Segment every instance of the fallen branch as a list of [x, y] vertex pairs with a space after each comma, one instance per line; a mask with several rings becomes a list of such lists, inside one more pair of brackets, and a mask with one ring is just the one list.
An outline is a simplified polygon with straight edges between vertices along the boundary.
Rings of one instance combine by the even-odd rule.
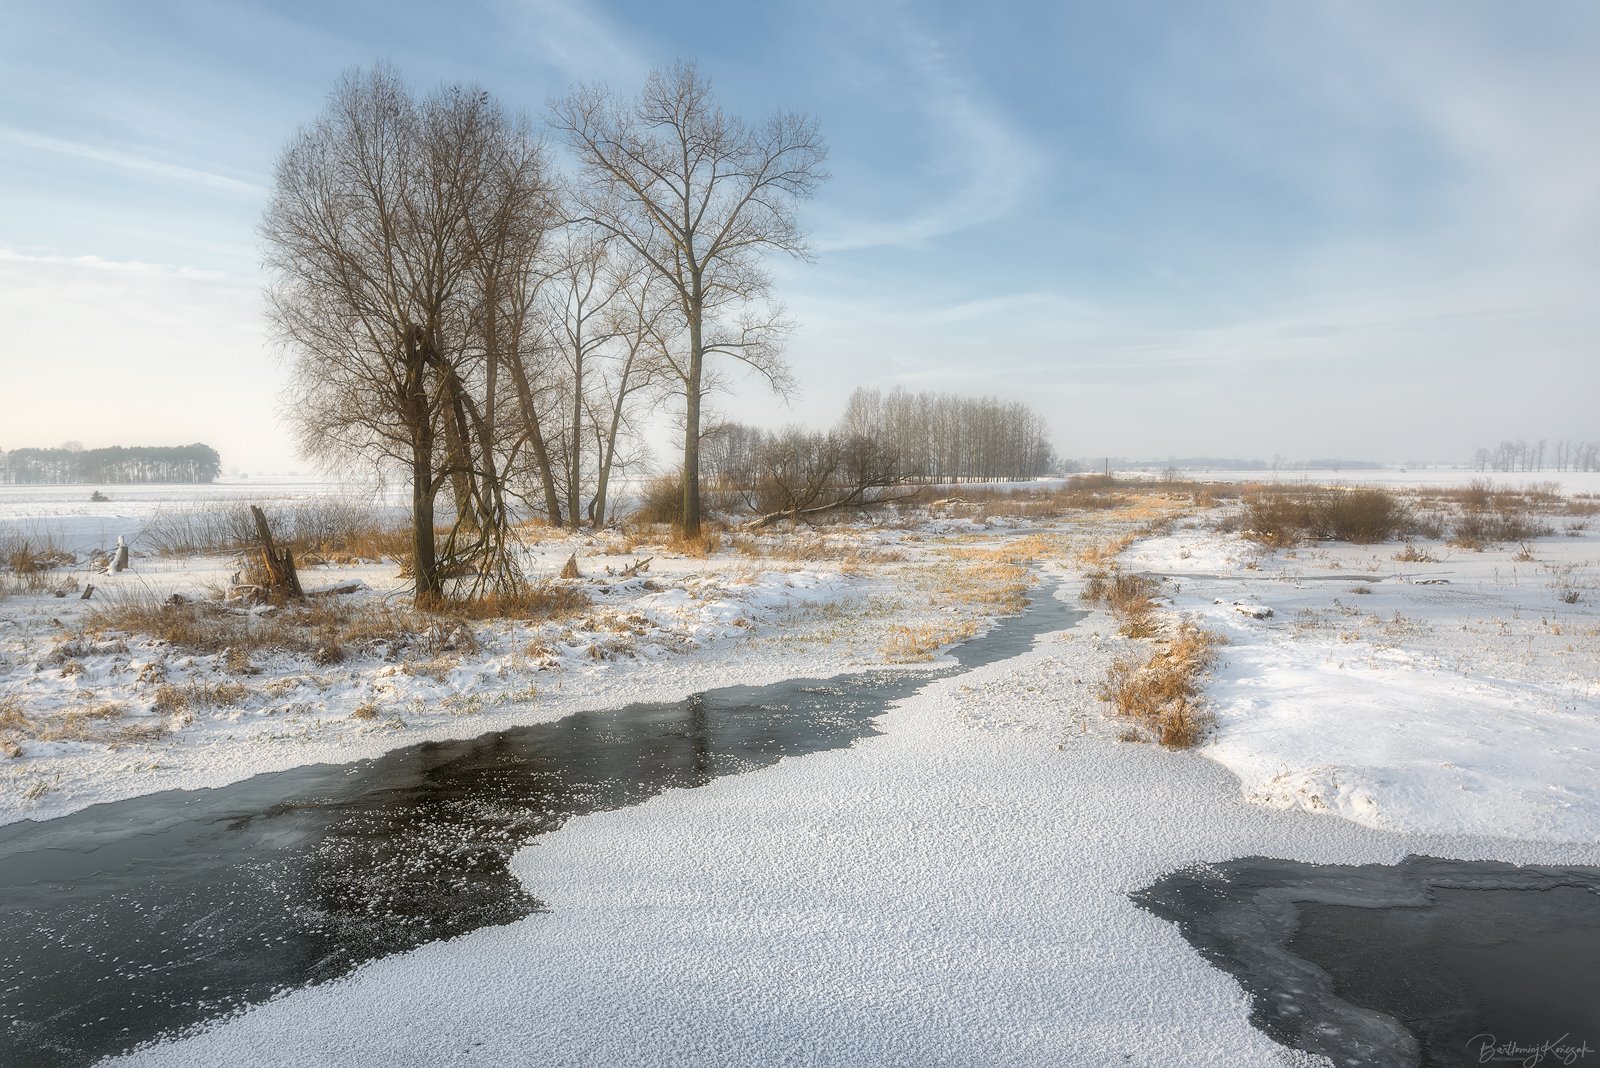
[[817, 515], [853, 507], [874, 507], [917, 498], [918, 494], [914, 492], [897, 496], [868, 500], [858, 491], [830, 503], [798, 509], [787, 509], [768, 513], [744, 524], [743, 529], [748, 530], [763, 529], [787, 518], [796, 521]]

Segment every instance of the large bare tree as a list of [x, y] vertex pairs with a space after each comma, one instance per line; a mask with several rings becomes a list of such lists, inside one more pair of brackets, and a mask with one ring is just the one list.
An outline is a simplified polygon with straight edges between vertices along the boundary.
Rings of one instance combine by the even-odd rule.
[[[289, 407], [304, 453], [325, 460], [355, 456], [399, 465], [409, 473], [412, 491], [412, 565], [419, 605], [444, 595], [444, 573], [435, 539], [435, 497], [447, 482], [456, 485], [457, 523], [447, 543], [447, 563], [507, 575], [503, 540], [506, 518], [496, 457], [495, 406], [488, 384], [496, 372], [503, 301], [493, 288], [508, 274], [485, 262], [487, 256], [505, 256], [505, 243], [530, 240], [547, 177], [539, 148], [525, 122], [510, 117], [485, 92], [453, 86], [418, 100], [394, 70], [379, 66], [343, 76], [322, 115], [295, 135], [277, 161], [273, 193], [261, 227], [270, 270], [269, 316], [293, 360], [297, 393]], [[463, 526], [476, 538], [467, 551], [453, 552]]]
[[711, 382], [707, 376], [707, 359], [721, 355], [743, 362], [781, 391], [790, 384], [779, 346], [786, 326], [778, 310], [765, 306], [773, 287], [762, 258], [775, 251], [804, 258], [809, 254], [796, 215], [797, 201], [810, 195], [822, 179], [825, 148], [815, 122], [807, 116], [781, 111], [752, 126], [722, 110], [695, 65], [681, 63], [652, 73], [636, 99], [624, 100], [600, 86], [581, 86], [551, 107], [553, 125], [577, 155], [582, 174], [573, 191], [583, 219], [625, 243], [671, 287], [685, 327], [685, 346], [669, 356], [685, 400], [683, 463], [685, 536], [699, 536], [701, 525], [699, 462], [702, 405]]

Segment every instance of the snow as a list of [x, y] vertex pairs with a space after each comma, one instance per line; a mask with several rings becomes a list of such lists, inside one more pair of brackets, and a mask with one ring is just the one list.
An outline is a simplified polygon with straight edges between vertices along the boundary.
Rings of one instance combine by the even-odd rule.
[[1300, 810], [1276, 810], [1244, 801], [1221, 766], [1200, 756], [1114, 742], [1110, 725], [1090, 721], [1093, 681], [1115, 653], [1116, 640], [1073, 633], [1045, 638], [1028, 654], [933, 684], [886, 716], [883, 736], [572, 822], [517, 854], [514, 871], [552, 911], [369, 964], [341, 981], [289, 994], [231, 1020], [129, 1057], [130, 1066], [437, 1064], [450, 1063], [585, 1065], [1100, 1065], [1122, 1063], [1249, 1066], [1317, 1063], [1274, 1044], [1248, 1023], [1248, 999], [1232, 979], [1205, 964], [1173, 927], [1133, 907], [1126, 895], [1176, 867], [1258, 853], [1320, 863], [1394, 862], [1409, 853], [1524, 861], [1594, 862], [1600, 848], [1387, 833]]
[[[367, 964], [340, 981], [297, 991], [128, 1057], [134, 1065], [660, 1064], [1017, 1065], [1276, 1065], [1323, 1063], [1281, 1048], [1249, 1024], [1249, 996], [1126, 896], [1174, 869], [1257, 854], [1328, 864], [1392, 863], [1409, 854], [1550, 864], [1600, 863], [1600, 793], [1590, 781], [1600, 738], [1600, 542], [1587, 529], [1537, 541], [1523, 561], [1516, 545], [1475, 554], [1428, 542], [1437, 563], [1396, 561], [1397, 546], [1319, 546], [1278, 553], [1212, 529], [1207, 516], [1124, 551], [1121, 566], [1166, 574], [1169, 606], [1230, 638], [1205, 691], [1218, 719], [1214, 736], [1193, 753], [1125, 743], [1095, 690], [1113, 660], [1149, 651], [1097, 613], [1019, 657], [933, 682], [884, 717], [881, 736], [571, 822], [516, 854], [513, 871], [551, 911]], [[884, 630], [984, 609], [932, 600], [919, 581], [961, 549], [1041, 530], [1041, 520], [980, 522], [955, 511], [901, 527], [838, 529], [810, 558], [672, 557], [662, 549], [561, 535], [537, 546], [540, 573], [553, 574], [574, 550], [601, 612], [573, 625], [476, 627], [482, 655], [454, 658], [436, 678], [376, 659], [325, 671], [269, 662], [256, 686], [282, 691], [185, 726], [160, 747], [114, 751], [83, 743], [32, 743], [0, 775], [57, 775], [53, 790], [27, 801], [6, 794], [0, 820], [55, 815], [100, 800], [174, 786], [218, 785], [263, 770], [372, 755], [388, 748], [720, 686], [881, 667]], [[159, 660], [175, 678], [209, 678], [216, 664], [129, 642], [129, 652], [86, 650], [80, 675], [32, 669], [19, 651], [71, 620], [75, 605], [41, 595], [0, 600], [0, 690], [66, 705], [80, 686], [138, 689], [139, 666]], [[1082, 577], [1075, 551], [1133, 528], [1133, 522], [1098, 514], [1062, 522], [1044, 570], [1069, 598]], [[221, 573], [230, 562], [137, 560], [130, 581], [176, 590]], [[360, 580], [374, 599], [396, 588], [391, 568], [339, 568], [329, 581]], [[376, 698], [403, 723], [358, 724], [348, 710]], [[623, 622], [639, 632], [620, 656], [593, 656]], [[621, 580], [604, 571], [654, 553], [649, 575]], [[888, 562], [846, 567], [840, 547], [884, 552]], [[552, 646], [546, 671], [523, 651], [536, 639]]]
[[[125, 596], [213, 598], [239, 566], [236, 558], [136, 556], [132, 572], [104, 576], [84, 564], [50, 574], [50, 585], [94, 583], [91, 601], [39, 591], [0, 596], [0, 701], [15, 699], [31, 718], [58, 721], [69, 712], [112, 704], [124, 712], [100, 725], [108, 735], [129, 727], [168, 729], [166, 737], [135, 742], [23, 739], [20, 756], [0, 759], [0, 824], [63, 815], [86, 805], [164, 789], [220, 786], [263, 771], [377, 755], [396, 746], [551, 720], [581, 709], [676, 699], [705, 688], [884, 667], [881, 649], [888, 626], [956, 616], [984, 623], [984, 607], [904, 600], [904, 581], [932, 565], [938, 546], [907, 547], [904, 531], [843, 528], [811, 544], [819, 559], [805, 560], [733, 554], [694, 560], [642, 542], [627, 553], [620, 535], [542, 531], [527, 551], [530, 574], [552, 576], [576, 553], [593, 609], [555, 621], [474, 621], [467, 627], [482, 652], [440, 649], [351, 648], [339, 663], [321, 664], [288, 653], [252, 652], [247, 674], [230, 669], [225, 654], [187, 654], [142, 635], [85, 634], [89, 612]], [[406, 600], [405, 583], [391, 563], [302, 569], [307, 589], [350, 588], [339, 600], [374, 611]], [[184, 689], [227, 683], [243, 686], [243, 695], [219, 707], [200, 706], [170, 714], [159, 707], [162, 685]], [[855, 552], [888, 547], [906, 560], [869, 573], [841, 562]], [[645, 557], [653, 558], [647, 573], [622, 579], [615, 572]]]
[[[1270, 554], [1241, 538], [1192, 529], [1137, 544], [1123, 555], [1125, 566], [1174, 576], [1173, 607], [1228, 635], [1230, 643], [1207, 690], [1218, 718], [1215, 739], [1201, 751], [1236, 773], [1246, 796], [1263, 804], [1331, 813], [1372, 827], [1411, 832], [1489, 834], [1557, 842], [1600, 841], [1600, 786], [1592, 775], [1600, 755], [1600, 621], [1595, 579], [1600, 576], [1600, 545], [1589, 531], [1533, 542], [1534, 560], [1516, 560], [1520, 545], [1473, 553], [1437, 543], [1419, 543], [1438, 563], [1396, 562], [1397, 546], [1333, 546]], [[1272, 616], [1257, 620], [1241, 609], [1253, 606]], [[1561, 599], [1568, 588], [1580, 592], [1576, 605]]]

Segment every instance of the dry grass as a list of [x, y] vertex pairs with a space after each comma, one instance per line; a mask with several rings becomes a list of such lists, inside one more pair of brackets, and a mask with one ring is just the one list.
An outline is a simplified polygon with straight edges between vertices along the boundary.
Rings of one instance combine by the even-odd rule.
[[1096, 568], [1108, 565], [1137, 539], [1137, 534], [1130, 531], [1101, 542], [1093, 543], [1078, 552], [1078, 558], [1081, 563]]
[[1153, 598], [1159, 590], [1159, 582], [1150, 576], [1111, 570], [1090, 573], [1080, 598], [1086, 603], [1106, 608], [1119, 624], [1119, 630], [1125, 637], [1136, 638], [1150, 637], [1156, 633], [1157, 627], [1154, 617], [1155, 604]]
[[78, 561], [76, 555], [63, 547], [51, 535], [35, 536], [8, 533], [0, 536], [0, 563], [17, 577], [39, 575], [59, 567], [68, 566]]
[[[365, 500], [322, 498], [274, 506], [265, 510], [276, 542], [291, 549], [302, 564], [394, 561], [405, 567], [411, 555], [412, 534], [409, 526]], [[258, 534], [247, 504], [226, 503], [164, 510], [152, 517], [140, 534], [139, 544], [163, 556], [182, 556], [235, 552], [256, 546]]]
[[429, 612], [445, 618], [459, 620], [509, 619], [530, 620], [555, 620], [569, 617], [587, 609], [592, 604], [589, 596], [582, 588], [553, 582], [529, 583], [519, 589], [502, 593], [489, 593], [475, 598], [462, 600], [441, 600], [428, 606]]
[[664, 543], [664, 547], [667, 551], [683, 556], [698, 559], [704, 559], [719, 548], [721, 544], [720, 534], [703, 532], [697, 537], [688, 537], [675, 530]]
[[1393, 491], [1377, 488], [1289, 488], [1277, 486], [1254, 489], [1246, 494], [1242, 520], [1250, 537], [1272, 547], [1291, 547], [1305, 540], [1328, 540], [1362, 544], [1379, 543], [1416, 530], [1415, 520], [1405, 503]]
[[[415, 642], [426, 645], [434, 632], [460, 633], [454, 625], [482, 619], [553, 620], [578, 614], [591, 606], [589, 596], [579, 587], [541, 582], [510, 592], [463, 600], [441, 600], [423, 611], [360, 599], [318, 597], [289, 603], [266, 615], [250, 612], [241, 606], [209, 601], [165, 600], [148, 593], [128, 593], [111, 597], [84, 618], [87, 633], [99, 636], [114, 634], [143, 635], [190, 653], [224, 654], [228, 669], [243, 674], [255, 673], [252, 654], [281, 652], [305, 657], [322, 664], [339, 663], [351, 653], [371, 652], [380, 647], [399, 648]], [[63, 659], [93, 648], [80, 642], [60, 650]]]
[[990, 547], [964, 547], [951, 550], [949, 554], [952, 559], [992, 563], [1030, 564], [1061, 555], [1057, 539], [1035, 534], [1020, 538], [1010, 539], [998, 546]]
[[172, 684], [164, 683], [157, 686], [153, 701], [153, 710], [165, 714], [179, 713], [201, 708], [236, 707], [248, 698], [250, 691], [245, 685], [230, 681], [209, 682], [202, 680], [192, 680], [182, 684]]
[[955, 622], [941, 622], [910, 625], [892, 625], [882, 651], [886, 660], [897, 663], [927, 662], [940, 648], [971, 637], [976, 631], [976, 622], [971, 619]]
[[1224, 637], [1183, 621], [1172, 638], [1163, 641], [1147, 662], [1123, 658], [1113, 663], [1101, 685], [1099, 697], [1112, 704], [1117, 715], [1131, 719], [1167, 748], [1188, 748], [1199, 742], [1212, 720], [1201, 701], [1200, 679], [1215, 661], [1217, 647], [1226, 642]]
[[0, 699], [0, 754], [13, 759], [23, 755], [22, 742], [43, 742], [66, 741], [117, 745], [122, 743], [151, 741], [167, 734], [167, 725], [142, 723], [126, 725], [117, 723], [128, 713], [123, 702], [105, 701], [90, 703], [50, 715], [31, 715], [25, 712], [20, 698], [14, 695]]
[[939, 568], [933, 572], [930, 585], [939, 602], [946, 605], [957, 604], [976, 606], [995, 614], [1005, 615], [1022, 611], [1026, 606], [1031, 574], [1027, 567], [1015, 563], [992, 562], [960, 564]]
[[1400, 552], [1395, 554], [1393, 559], [1400, 562], [1419, 563], [1437, 563], [1438, 559], [1426, 549], [1419, 546], [1413, 541], [1407, 540]]
[[205, 601], [165, 601], [152, 594], [128, 593], [109, 598], [85, 618], [86, 631], [100, 636], [115, 633], [143, 635], [188, 652], [206, 654], [224, 653], [236, 659], [257, 652], [285, 652], [313, 657], [319, 650], [350, 645], [369, 647], [379, 642], [402, 644], [421, 629], [416, 614], [382, 605], [335, 598], [317, 598], [293, 604], [263, 616], [237, 607]]

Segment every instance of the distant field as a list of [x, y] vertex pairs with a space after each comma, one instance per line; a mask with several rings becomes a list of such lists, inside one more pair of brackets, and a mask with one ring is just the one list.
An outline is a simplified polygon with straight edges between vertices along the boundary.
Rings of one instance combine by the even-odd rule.
[[[1427, 487], [1464, 485], [1474, 480], [1486, 479], [1499, 486], [1519, 487], [1557, 483], [1565, 494], [1600, 494], [1600, 472], [1491, 472], [1459, 467], [1419, 467], [1369, 470], [1285, 470], [1228, 471], [1224, 470], [1180, 469], [1181, 476], [1198, 481], [1303, 483], [1345, 485], [1381, 485]], [[1118, 477], [1135, 478], [1160, 478], [1160, 473], [1139, 472], [1117, 472]]]
[[[89, 485], [32, 485], [0, 486], [0, 534], [11, 533], [52, 540], [61, 547], [82, 554], [114, 545], [119, 535], [137, 548], [139, 533], [157, 512], [231, 502], [271, 504], [334, 496], [397, 504], [406, 493], [404, 487], [389, 487], [386, 493], [370, 482], [362, 483], [321, 475], [225, 478], [211, 484]], [[104, 502], [91, 502], [90, 497], [96, 490], [110, 499]]]

